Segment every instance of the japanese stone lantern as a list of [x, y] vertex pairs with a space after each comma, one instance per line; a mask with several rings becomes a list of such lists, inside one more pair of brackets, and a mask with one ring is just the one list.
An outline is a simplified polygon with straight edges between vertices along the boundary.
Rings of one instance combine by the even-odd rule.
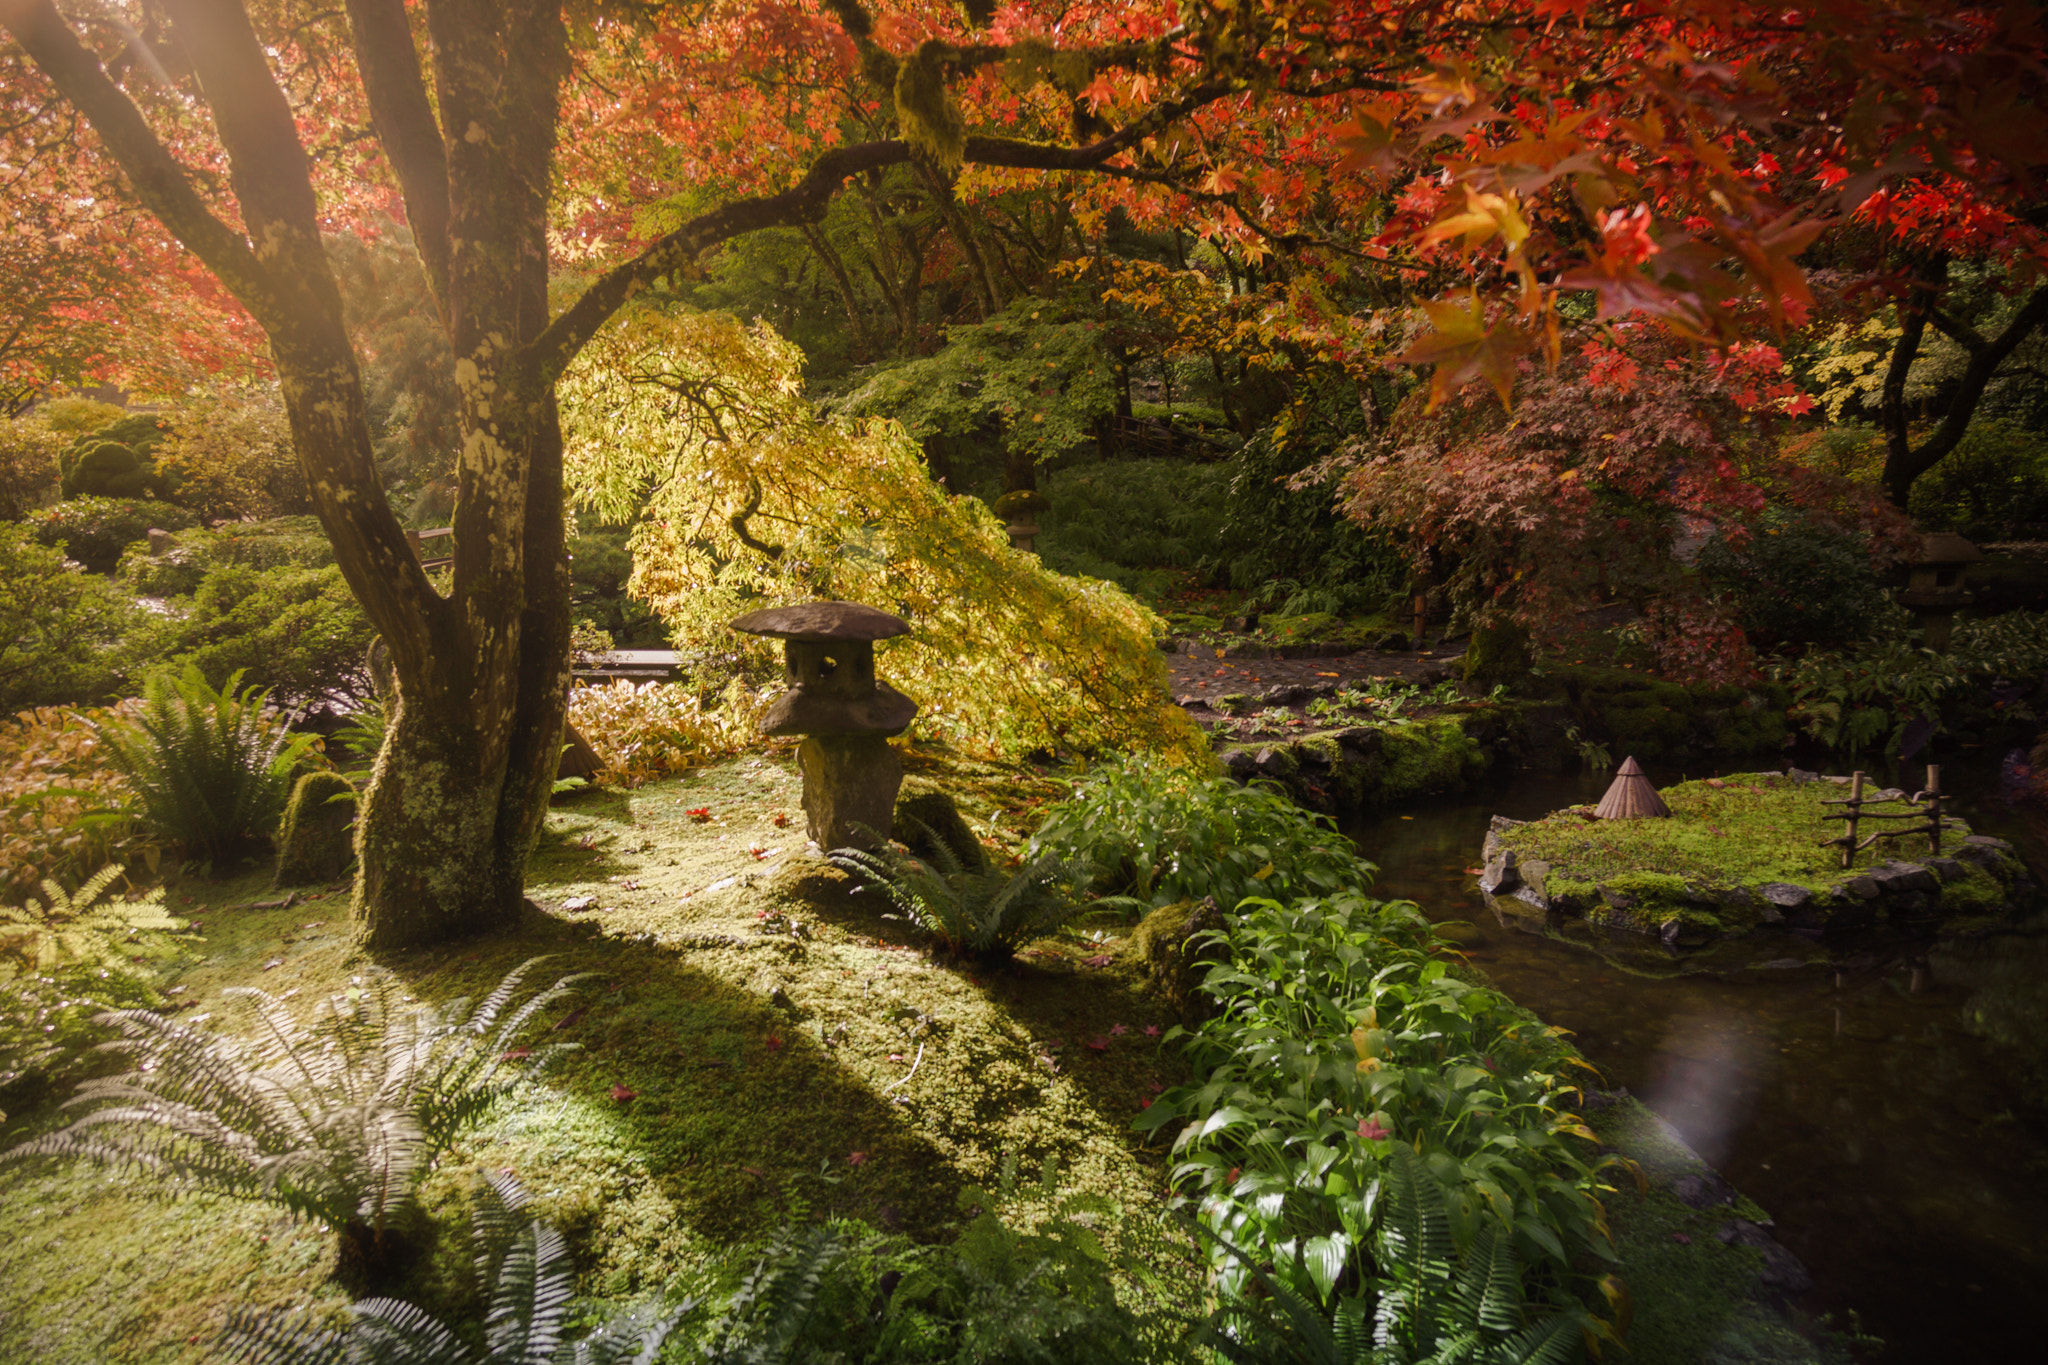
[[798, 751], [809, 837], [825, 850], [846, 847], [870, 848], [891, 836], [895, 801], [902, 782], [902, 764], [886, 740], [904, 731], [919, 709], [913, 701], [874, 676], [874, 641], [907, 634], [910, 625], [894, 615], [858, 603], [827, 601], [751, 612], [729, 623], [736, 630], [784, 640], [788, 690], [760, 721], [764, 735], [805, 737]]
[[1953, 532], [1938, 532], [1924, 535], [1920, 556], [1910, 565], [1908, 586], [1898, 595], [1898, 602], [1913, 614], [1923, 629], [1927, 647], [1942, 653], [1949, 647], [1955, 611], [1975, 600], [1963, 587], [1967, 564], [1982, 561], [1983, 555], [1971, 542]]
[[1033, 520], [1049, 510], [1051, 503], [1042, 495], [1033, 489], [1007, 491], [991, 505], [996, 514], [1004, 519], [1012, 548], [1035, 553], [1035, 538], [1041, 529]]

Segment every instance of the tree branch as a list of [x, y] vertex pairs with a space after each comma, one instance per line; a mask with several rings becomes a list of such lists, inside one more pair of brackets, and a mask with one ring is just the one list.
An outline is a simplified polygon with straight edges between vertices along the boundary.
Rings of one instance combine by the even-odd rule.
[[241, 234], [216, 217], [189, 184], [187, 169], [163, 146], [130, 98], [108, 77], [97, 57], [80, 42], [49, 0], [0, 0], [0, 21], [64, 97], [89, 120], [145, 207], [215, 272], [230, 291], [261, 321], [281, 316], [283, 309], [272, 277]]
[[1903, 396], [1905, 376], [1930, 310], [1912, 309], [1906, 315], [1904, 332], [1885, 379], [1882, 411], [1887, 440], [1887, 460], [1881, 477], [1887, 494], [1895, 504], [1904, 508], [1912, 482], [1960, 445], [1984, 391], [2000, 366], [2028, 336], [2048, 326], [2048, 284], [2040, 285], [1997, 334], [1971, 353], [1971, 359], [1949, 396], [1941, 423], [1916, 449], [1907, 444]]
[[437, 303], [445, 311], [448, 297], [450, 212], [447, 163], [442, 134], [434, 115], [402, 0], [346, 0], [357, 60], [376, 132], [400, 181], [416, 245]]
[[[528, 355], [534, 374], [551, 384], [618, 309], [661, 277], [690, 266], [703, 251], [733, 237], [765, 228], [817, 222], [842, 184], [853, 175], [909, 161], [909, 144], [892, 139], [829, 149], [796, 185], [780, 194], [735, 201], [692, 220], [654, 242], [638, 256], [601, 276], [531, 344]], [[1202, 82], [1177, 99], [1162, 101], [1122, 128], [1085, 147], [1067, 147], [1014, 139], [971, 136], [966, 139], [964, 161], [969, 164], [1052, 171], [1099, 171], [1112, 158], [1197, 109], [1238, 92], [1235, 82]]]

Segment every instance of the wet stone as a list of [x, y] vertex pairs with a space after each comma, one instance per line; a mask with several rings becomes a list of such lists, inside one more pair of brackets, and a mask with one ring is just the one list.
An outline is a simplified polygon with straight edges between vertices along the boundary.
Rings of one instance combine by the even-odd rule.
[[1812, 892], [1807, 887], [1781, 882], [1765, 883], [1757, 890], [1766, 902], [1783, 910], [1795, 909], [1805, 906], [1812, 898]]
[[1487, 863], [1479, 883], [1479, 889], [1486, 895], [1506, 894], [1521, 885], [1521, 877], [1517, 867], [1517, 856], [1511, 851], [1504, 851]]
[[1378, 751], [1384, 738], [1377, 728], [1369, 726], [1353, 726], [1335, 732], [1334, 737], [1340, 746], [1355, 753], [1368, 754]]
[[1882, 888], [1877, 880], [1868, 875], [1851, 878], [1838, 889], [1855, 898], [1866, 901], [1875, 900], [1882, 894]]
[[1243, 749], [1234, 749], [1223, 756], [1223, 764], [1227, 773], [1235, 780], [1244, 781], [1254, 776], [1258, 770], [1254, 755]]
[[1953, 882], [1966, 876], [1966, 870], [1962, 864], [1953, 858], [1941, 857], [1930, 859], [1925, 866], [1943, 883]]
[[1736, 1191], [1720, 1176], [1709, 1169], [1698, 1173], [1682, 1176], [1672, 1182], [1669, 1188], [1672, 1194], [1690, 1207], [1699, 1209], [1735, 1203]]
[[1940, 883], [1931, 871], [1917, 864], [1901, 863], [1889, 863], [1872, 869], [1868, 875], [1877, 882], [1886, 894], [1925, 893], [1939, 893]]

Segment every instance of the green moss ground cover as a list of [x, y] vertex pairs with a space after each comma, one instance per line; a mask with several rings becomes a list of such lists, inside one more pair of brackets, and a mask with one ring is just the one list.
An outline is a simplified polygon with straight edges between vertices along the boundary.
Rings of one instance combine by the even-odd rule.
[[[1055, 1158], [1063, 1188], [1140, 1212], [1157, 1206], [1163, 1157], [1129, 1128], [1154, 1093], [1179, 1077], [1177, 1055], [1159, 1046], [1171, 1009], [1143, 992], [1141, 968], [1121, 955], [1130, 922], [1112, 917], [1034, 946], [1001, 972], [936, 962], [879, 896], [849, 894], [854, 882], [819, 859], [804, 858], [798, 776], [786, 759], [755, 757], [627, 792], [593, 792], [557, 809], [528, 879], [535, 910], [499, 938], [388, 963], [421, 998], [475, 997], [529, 956], [551, 954], [544, 973], [592, 972], [581, 993], [549, 1018], [543, 1038], [579, 1046], [458, 1148], [423, 1192], [443, 1238], [414, 1298], [436, 1310], [465, 1308], [464, 1209], [477, 1167], [512, 1171], [572, 1242], [582, 1291], [612, 1298], [646, 1294], [788, 1224], [836, 1214], [930, 1241], [959, 1228], [958, 1191], [995, 1181], [1006, 1152], [1031, 1168]], [[205, 1361], [231, 1308], [285, 1303], [339, 1309], [329, 1237], [260, 1206], [206, 1197], [172, 1201], [88, 1167], [13, 1166], [0, 1189], [0, 1341], [43, 1362]], [[274, 905], [266, 868], [230, 881], [183, 880], [168, 899], [204, 936], [176, 981], [176, 998], [228, 1025], [219, 989], [247, 983], [305, 1004], [342, 989], [368, 965], [351, 950], [343, 888], [300, 888], [294, 905]], [[963, 795], [967, 815], [1002, 843], [1055, 787], [1031, 775], [964, 766], [919, 772]], [[0, 1146], [57, 1124], [46, 1103], [8, 1115]]]
[[[588, 791], [555, 810], [530, 873], [528, 913], [495, 939], [412, 955], [386, 964], [421, 999], [474, 998], [534, 954], [550, 955], [539, 975], [589, 973], [578, 995], [547, 1012], [538, 1041], [577, 1045], [458, 1144], [421, 1191], [436, 1239], [406, 1282], [406, 1298], [449, 1320], [475, 1322], [481, 1312], [462, 1234], [479, 1169], [513, 1174], [533, 1196], [533, 1211], [569, 1237], [580, 1293], [620, 1301], [711, 1275], [782, 1227], [841, 1217], [929, 1243], [952, 1240], [967, 1220], [961, 1192], [998, 1183], [1006, 1160], [1057, 1163], [1059, 1200], [1080, 1196], [1107, 1210], [1091, 1227], [1180, 1285], [1169, 1301], [1203, 1302], [1187, 1235], [1159, 1219], [1170, 1130], [1147, 1136], [1132, 1126], [1168, 1088], [1190, 1078], [1180, 1050], [1161, 1041], [1176, 1021], [1175, 1002], [1144, 989], [1145, 965], [1129, 919], [1105, 914], [997, 969], [935, 959], [885, 901], [802, 849], [798, 778], [786, 757], [770, 753], [629, 791]], [[220, 1326], [234, 1308], [289, 1307], [339, 1319], [346, 1297], [332, 1281], [333, 1239], [266, 1207], [221, 1198], [181, 1198], [84, 1166], [12, 1166], [0, 1191], [0, 1345], [45, 1363], [215, 1360]], [[346, 988], [368, 965], [351, 948], [345, 885], [299, 887], [286, 904], [263, 868], [229, 879], [186, 879], [171, 887], [170, 909], [195, 920], [191, 958], [167, 977], [186, 1017], [236, 1025], [220, 989], [250, 983], [304, 1005]], [[998, 858], [1016, 852], [1060, 787], [1032, 772], [911, 756], [916, 780], [951, 793]], [[1338, 1074], [1356, 1080], [1372, 1036], [1333, 1025], [1302, 1046], [1336, 1045]], [[49, 1097], [19, 1105], [0, 1130], [3, 1145], [60, 1123]], [[1731, 1270], [1725, 1294], [1740, 1298], [1746, 1282]], [[1651, 1291], [1696, 1296], [1691, 1283]]]
[[[1569, 808], [1509, 830], [1500, 837], [1524, 863], [1537, 858], [1587, 884], [1646, 873], [1706, 887], [1732, 887], [1778, 881], [1815, 888], [1832, 884], [1841, 874], [1840, 849], [1819, 846], [1840, 833], [1841, 823], [1824, 823], [1821, 816], [1844, 808], [1823, 806], [1822, 800], [1845, 798], [1848, 789], [1834, 782], [1796, 782], [1779, 774], [1761, 773], [1682, 783], [1659, 791], [1672, 813], [1670, 818], [1615, 821], [1593, 819], [1589, 808]], [[1879, 845], [1858, 857], [1863, 864], [1890, 858], [1908, 860], [1930, 856], [1926, 836], [1909, 836]], [[1904, 812], [1902, 803], [1874, 809]], [[1864, 822], [1863, 833], [1871, 832], [1877, 822]]]

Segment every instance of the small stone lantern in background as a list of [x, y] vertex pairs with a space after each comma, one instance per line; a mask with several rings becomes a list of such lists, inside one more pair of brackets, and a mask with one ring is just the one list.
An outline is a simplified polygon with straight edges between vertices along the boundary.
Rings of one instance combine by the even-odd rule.
[[1910, 565], [1908, 586], [1898, 594], [1898, 602], [1914, 615], [1923, 630], [1927, 647], [1938, 652], [1949, 649], [1955, 612], [1975, 600], [1963, 587], [1967, 564], [1983, 561], [1984, 556], [1970, 541], [1953, 532], [1936, 532], [1923, 536], [1919, 557]]
[[992, 503], [993, 510], [1005, 521], [1012, 548], [1034, 553], [1035, 536], [1042, 530], [1033, 519], [1042, 515], [1050, 508], [1049, 500], [1035, 490], [1021, 489], [1004, 493]]
[[783, 639], [789, 688], [760, 721], [764, 735], [806, 737], [798, 751], [809, 837], [825, 850], [846, 847], [870, 849], [891, 836], [895, 801], [902, 782], [902, 765], [886, 739], [902, 732], [918, 712], [917, 704], [874, 675], [874, 641], [907, 634], [909, 623], [889, 613], [858, 603], [826, 601], [752, 612], [729, 623], [738, 631]]

